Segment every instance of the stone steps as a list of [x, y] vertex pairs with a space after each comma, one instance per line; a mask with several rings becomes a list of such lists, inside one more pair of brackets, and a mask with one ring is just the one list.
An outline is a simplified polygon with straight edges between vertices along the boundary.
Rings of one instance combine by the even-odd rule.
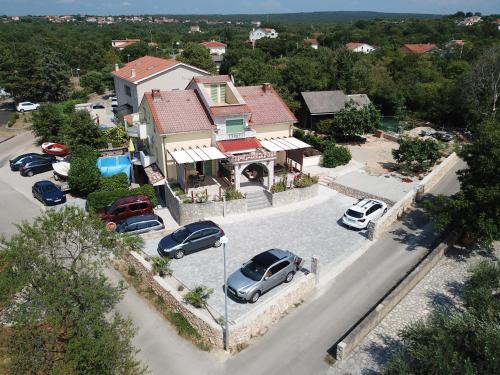
[[266, 194], [262, 191], [258, 191], [260, 192], [250, 192], [246, 194], [247, 205], [248, 211], [251, 211], [266, 208], [271, 207], [271, 203], [268, 198]]
[[334, 180], [334, 178], [330, 176], [326, 175], [327, 176], [321, 176], [321, 178], [319, 180], [319, 184], [326, 187], [331, 187], [331, 184]]

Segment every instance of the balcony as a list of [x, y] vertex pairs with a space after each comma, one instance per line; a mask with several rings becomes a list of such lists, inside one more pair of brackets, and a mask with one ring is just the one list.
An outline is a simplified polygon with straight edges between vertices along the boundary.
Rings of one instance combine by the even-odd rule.
[[139, 123], [134, 123], [134, 124], [130, 126], [126, 125], [125, 128], [126, 132], [129, 137], [132, 137], [142, 139], [147, 139], [147, 124]]
[[245, 131], [236, 133], [226, 133], [224, 130], [220, 129], [215, 130], [215, 142], [227, 140], [243, 139], [244, 138], [256, 137], [256, 132], [249, 127], [245, 127]]
[[139, 152], [139, 156], [141, 163], [141, 164], [143, 167], [147, 167], [156, 162], [156, 157], [152, 155], [147, 154], [147, 152], [141, 151]]

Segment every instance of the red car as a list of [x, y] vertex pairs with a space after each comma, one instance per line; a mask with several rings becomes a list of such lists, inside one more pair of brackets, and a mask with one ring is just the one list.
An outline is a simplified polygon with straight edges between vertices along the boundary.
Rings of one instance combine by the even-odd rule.
[[46, 142], [41, 145], [41, 147], [43, 152], [52, 155], [59, 156], [63, 156], [69, 154], [69, 148], [66, 146], [61, 144], [50, 142]]
[[112, 204], [104, 209], [98, 210], [98, 214], [102, 219], [108, 223], [115, 223], [117, 224], [133, 216], [149, 214], [153, 214], [153, 207], [149, 197], [142, 195], [132, 196], [119, 198]]

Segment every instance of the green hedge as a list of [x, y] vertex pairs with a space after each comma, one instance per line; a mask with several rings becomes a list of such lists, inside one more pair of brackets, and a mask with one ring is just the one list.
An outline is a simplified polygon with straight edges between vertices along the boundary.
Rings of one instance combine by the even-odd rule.
[[300, 129], [294, 129], [293, 136], [309, 144], [316, 149], [322, 153], [327, 147], [331, 145], [335, 145], [335, 142], [331, 141], [331, 140], [320, 137], [311, 133], [308, 133]]
[[323, 157], [322, 166], [328, 168], [333, 168], [338, 166], [348, 164], [352, 157], [350, 150], [343, 146], [339, 146], [332, 144], [327, 147], [323, 152]]
[[317, 176], [301, 175], [303, 176], [299, 178], [294, 181], [294, 186], [297, 188], [303, 188], [311, 186], [318, 183], [319, 179]]
[[105, 190], [109, 191], [110, 190], [127, 189], [129, 185], [129, 181], [127, 175], [124, 173], [118, 173], [118, 174], [111, 176], [108, 177], [104, 176], [100, 178], [100, 182], [99, 189], [101, 191]]
[[111, 204], [117, 199], [123, 197], [138, 195], [144, 195], [148, 196], [154, 206], [158, 205], [155, 191], [152, 185], [145, 185], [140, 187], [131, 189], [126, 188], [122, 188], [108, 191], [102, 190], [91, 193], [88, 196], [87, 201], [89, 209], [96, 210], [107, 207]]

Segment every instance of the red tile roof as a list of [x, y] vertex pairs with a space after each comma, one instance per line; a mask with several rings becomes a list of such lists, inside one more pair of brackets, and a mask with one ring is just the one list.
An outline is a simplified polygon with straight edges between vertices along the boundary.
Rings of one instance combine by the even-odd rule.
[[209, 42], [205, 42], [199, 43], [205, 47], [226, 47], [226, 44], [222, 43], [223, 42], [213, 41], [207, 41]]
[[457, 45], [463, 46], [465, 43], [465, 41], [463, 40], [452, 40], [453, 43]]
[[217, 106], [214, 106], [210, 107], [210, 112], [211, 112], [213, 116], [218, 117], [224, 116], [239, 115], [247, 114], [251, 112], [250, 108], [246, 104], [242, 104], [240, 105]]
[[119, 48], [122, 49], [134, 44], [141, 41], [139, 40], [141, 39], [127, 39], [123, 40], [112, 40], [112, 44], [116, 45], [115, 46], [115, 48]]
[[350, 50], [357, 48], [361, 46], [366, 43], [352, 42], [350, 42], [346, 44], [345, 47]]
[[255, 138], [243, 138], [245, 139], [231, 140], [221, 141], [217, 142], [218, 148], [223, 152], [230, 152], [246, 150], [257, 149], [261, 147], [260, 142]]
[[317, 39], [313, 38], [309, 38], [311, 39], [304, 39], [304, 41], [306, 44], [310, 44], [311, 45], [316, 44], [317, 46], [318, 42]]
[[291, 122], [293, 123], [297, 122], [297, 119], [280, 96], [274, 90], [271, 85], [264, 91], [263, 85], [259, 86], [254, 86], [238, 87], [236, 88], [247, 104], [250, 109], [252, 114], [250, 120], [250, 125], [257, 125], [283, 123]]
[[432, 50], [437, 48], [436, 44], [432, 44], [426, 43], [428, 44], [403, 44], [400, 48], [402, 51], [420, 54], [426, 53], [432, 51]]
[[[171, 59], [164, 59], [156, 57], [150, 56], [145, 56], [130, 62], [120, 69], [113, 72], [113, 75], [129, 81], [131, 82], [135, 82], [156, 74], [162, 71], [180, 64], [182, 63], [178, 61]], [[132, 69], [135, 69], [135, 75], [136, 76], [132, 77]]]
[[189, 132], [205, 130], [211, 130], [213, 126], [203, 105], [201, 100], [194, 90], [180, 90], [178, 91], [163, 91], [153, 97], [151, 92], [145, 93], [144, 97], [147, 101], [152, 113], [155, 124], [160, 134], [167, 134], [183, 132]]
[[198, 83], [205, 84], [216, 83], [231, 82], [231, 77], [228, 75], [218, 75], [214, 76], [197, 76], [193, 78], [194, 81]]

